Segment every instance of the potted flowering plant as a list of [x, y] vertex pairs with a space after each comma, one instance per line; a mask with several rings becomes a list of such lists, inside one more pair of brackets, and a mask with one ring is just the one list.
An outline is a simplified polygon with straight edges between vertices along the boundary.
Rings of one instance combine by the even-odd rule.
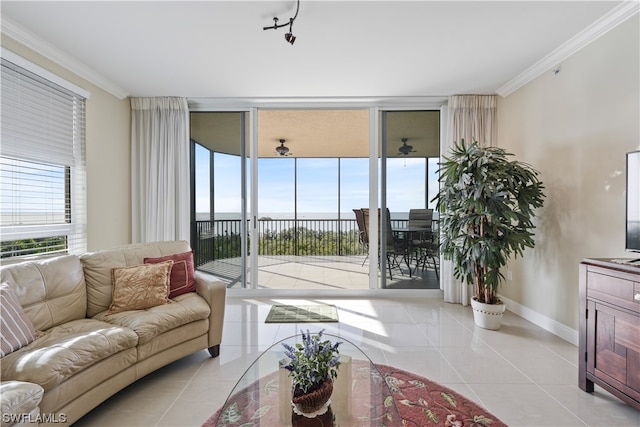
[[322, 410], [328, 407], [327, 403], [333, 390], [333, 381], [337, 376], [337, 370], [340, 364], [338, 348], [341, 342], [332, 343], [329, 339], [323, 339], [323, 330], [313, 336], [308, 330], [306, 334], [302, 332], [302, 343], [298, 343], [293, 346], [283, 342], [285, 353], [289, 360], [283, 367], [289, 371], [289, 375], [292, 379], [293, 393], [292, 402], [297, 412], [303, 415], [320, 415]]

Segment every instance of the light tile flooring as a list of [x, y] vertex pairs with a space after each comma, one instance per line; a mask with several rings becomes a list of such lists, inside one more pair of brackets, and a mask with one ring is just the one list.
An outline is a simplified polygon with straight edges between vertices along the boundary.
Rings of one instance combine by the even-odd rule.
[[[598, 387], [592, 395], [584, 392], [577, 387], [578, 348], [507, 311], [500, 331], [487, 331], [474, 326], [470, 307], [445, 303], [437, 298], [387, 299], [248, 299], [229, 297], [225, 317], [224, 334], [220, 357], [210, 358], [206, 351], [199, 352], [152, 373], [114, 396], [79, 421], [76, 426], [199, 426], [220, 407], [237, 380], [263, 350], [280, 340], [308, 328], [313, 331], [325, 328], [327, 333], [338, 335], [360, 347], [374, 362], [392, 365], [421, 375], [452, 388], [483, 406], [510, 426], [640, 426], [640, 413]], [[320, 302], [336, 304], [339, 310], [340, 323], [310, 324], [264, 324], [271, 304], [311, 304]]]

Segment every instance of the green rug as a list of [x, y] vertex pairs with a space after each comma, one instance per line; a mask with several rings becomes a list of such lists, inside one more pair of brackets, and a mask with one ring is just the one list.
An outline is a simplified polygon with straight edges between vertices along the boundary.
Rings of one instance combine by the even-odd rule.
[[338, 322], [338, 315], [336, 306], [332, 305], [321, 304], [317, 305], [294, 306], [290, 305], [273, 305], [264, 323], [305, 323], [328, 322]]

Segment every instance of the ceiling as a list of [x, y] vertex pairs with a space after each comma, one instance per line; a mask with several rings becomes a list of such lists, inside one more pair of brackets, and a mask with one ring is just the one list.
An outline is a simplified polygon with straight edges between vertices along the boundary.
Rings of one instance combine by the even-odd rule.
[[302, 1], [292, 30], [297, 38], [293, 46], [283, 39], [288, 28], [262, 30], [272, 24], [275, 15], [284, 23], [295, 14], [296, 0], [264, 1], [1, 1], [3, 35], [13, 38], [54, 60], [120, 98], [128, 96], [182, 96], [191, 98], [384, 97], [444, 97], [454, 94], [491, 94], [504, 92], [505, 85], [526, 75], [533, 67], [542, 72], [556, 65], [548, 57], [590, 28], [596, 21], [620, 7], [619, 1]]
[[[274, 15], [284, 24], [296, 13], [296, 0], [267, 1], [1, 1], [0, 5], [3, 38], [7, 36], [31, 48], [119, 98], [155, 96], [180, 96], [189, 98], [193, 110], [213, 99], [216, 104], [243, 99], [276, 105], [276, 109], [258, 111], [258, 156], [278, 156], [274, 149], [282, 137], [295, 157], [360, 157], [368, 155], [368, 109], [344, 110], [339, 107], [342, 100], [402, 99], [402, 106], [428, 103], [439, 106], [452, 94], [507, 94], [543, 72], [554, 70], [562, 60], [638, 10], [638, 2], [602, 1], [375, 1], [302, 0], [292, 29], [297, 41], [292, 45], [284, 40], [289, 27], [263, 30], [273, 24]], [[414, 111], [389, 115], [385, 135], [390, 156], [396, 156], [403, 137], [417, 150], [409, 155], [419, 157], [438, 155], [439, 122]], [[203, 116], [191, 127], [198, 140], [223, 152], [235, 153], [239, 136], [239, 116]], [[299, 105], [308, 100], [331, 100], [330, 109], [292, 110], [287, 100]]]
[[[258, 157], [281, 157], [275, 149], [280, 145], [281, 138], [288, 150], [287, 157], [310, 158], [333, 157], [349, 158], [369, 156], [369, 109], [259, 109], [257, 119]], [[440, 129], [439, 111], [390, 111], [384, 113], [384, 134], [387, 147], [386, 156], [391, 157], [437, 157], [439, 153]], [[242, 112], [192, 112], [190, 134], [192, 139], [213, 151], [239, 155], [242, 138]], [[405, 154], [399, 153], [403, 138], [412, 151]], [[249, 133], [248, 125], [244, 134]]]

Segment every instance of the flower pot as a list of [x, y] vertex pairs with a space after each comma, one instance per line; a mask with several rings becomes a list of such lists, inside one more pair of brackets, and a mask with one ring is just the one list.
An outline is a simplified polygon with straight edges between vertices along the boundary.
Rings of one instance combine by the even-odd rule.
[[295, 413], [311, 418], [325, 413], [328, 408], [333, 390], [333, 382], [329, 380], [324, 380], [317, 389], [303, 394], [298, 391], [294, 384], [294, 390], [292, 398], [293, 409]]
[[471, 305], [473, 310], [474, 320], [476, 325], [482, 328], [492, 330], [496, 330], [500, 328], [504, 311], [505, 311], [506, 307], [505, 303], [495, 304], [488, 304], [479, 302], [475, 296], [471, 300]]

